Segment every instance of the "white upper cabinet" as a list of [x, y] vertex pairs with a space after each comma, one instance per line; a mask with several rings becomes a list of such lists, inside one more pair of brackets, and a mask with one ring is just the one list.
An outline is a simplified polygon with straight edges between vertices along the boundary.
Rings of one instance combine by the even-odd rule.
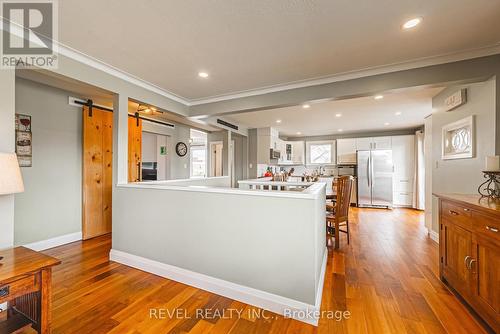
[[292, 144], [292, 163], [297, 164], [304, 164], [305, 160], [305, 146], [304, 141], [296, 141], [292, 142], [288, 142]]
[[356, 138], [356, 149], [359, 150], [371, 150], [372, 148], [372, 138], [370, 137], [367, 137], [363, 138]]
[[346, 139], [339, 139], [335, 142], [337, 142], [337, 164], [356, 164], [357, 156], [356, 152], [357, 150], [356, 138], [348, 138]]
[[391, 149], [392, 147], [392, 138], [394, 137], [387, 136], [385, 137], [373, 137], [372, 140], [372, 149], [378, 150], [382, 150]]
[[383, 137], [372, 137], [356, 138], [356, 146], [357, 150], [380, 150], [391, 149], [392, 145], [392, 137], [390, 136], [387, 136]]

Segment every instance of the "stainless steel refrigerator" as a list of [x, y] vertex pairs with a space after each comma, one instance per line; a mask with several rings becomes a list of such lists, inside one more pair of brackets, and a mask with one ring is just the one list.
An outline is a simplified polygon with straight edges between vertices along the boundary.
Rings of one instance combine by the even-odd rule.
[[392, 183], [393, 177], [393, 169], [392, 150], [364, 150], [357, 152], [358, 197], [358, 206], [373, 207], [393, 207], [393, 187]]

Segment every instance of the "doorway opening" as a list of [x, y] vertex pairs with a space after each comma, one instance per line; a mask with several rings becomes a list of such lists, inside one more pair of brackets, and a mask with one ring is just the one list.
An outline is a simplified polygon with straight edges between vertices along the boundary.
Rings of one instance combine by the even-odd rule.
[[223, 142], [221, 141], [210, 142], [210, 176], [215, 177], [219, 176], [223, 176]]

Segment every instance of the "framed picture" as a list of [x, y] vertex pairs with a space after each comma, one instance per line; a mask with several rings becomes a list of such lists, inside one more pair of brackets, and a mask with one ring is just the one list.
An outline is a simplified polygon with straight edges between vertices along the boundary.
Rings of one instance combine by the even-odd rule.
[[449, 159], [458, 159], [473, 158], [475, 153], [475, 127], [474, 116], [470, 116], [458, 121], [445, 125], [442, 129], [442, 159], [446, 160]]
[[31, 132], [31, 116], [27, 115], [20, 114], [16, 114], [15, 117], [15, 127], [16, 131], [22, 131]]
[[31, 156], [32, 154], [32, 134], [31, 132], [21, 131], [16, 131], [16, 151], [17, 155], [24, 156]]
[[32, 167], [32, 156], [18, 156], [18, 160], [20, 168], [21, 167]]

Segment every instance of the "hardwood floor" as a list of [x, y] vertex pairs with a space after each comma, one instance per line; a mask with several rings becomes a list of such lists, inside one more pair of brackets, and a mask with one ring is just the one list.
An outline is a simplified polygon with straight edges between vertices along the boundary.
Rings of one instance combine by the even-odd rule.
[[[265, 319], [258, 316], [260, 310], [242, 303], [112, 262], [107, 259], [111, 243], [108, 236], [58, 247], [44, 252], [62, 260], [62, 264], [54, 269], [53, 288], [54, 292], [53, 315], [53, 333], [287, 333], [484, 333], [485, 331], [458, 300], [438, 279], [438, 245], [430, 240], [423, 225], [423, 213], [411, 210], [352, 209], [351, 214], [351, 244], [347, 246], [346, 237], [342, 234], [340, 250], [334, 252], [330, 249], [321, 310], [349, 311], [351, 315], [348, 320], [337, 321], [333, 319], [321, 318], [318, 328], [264, 311], [265, 316], [274, 315], [273, 319]], [[184, 310], [189, 317], [177, 318], [164, 314], [166, 319], [150, 318], [150, 309]], [[207, 310], [204, 317], [196, 314], [196, 309]], [[239, 318], [236, 311], [242, 311]]]

